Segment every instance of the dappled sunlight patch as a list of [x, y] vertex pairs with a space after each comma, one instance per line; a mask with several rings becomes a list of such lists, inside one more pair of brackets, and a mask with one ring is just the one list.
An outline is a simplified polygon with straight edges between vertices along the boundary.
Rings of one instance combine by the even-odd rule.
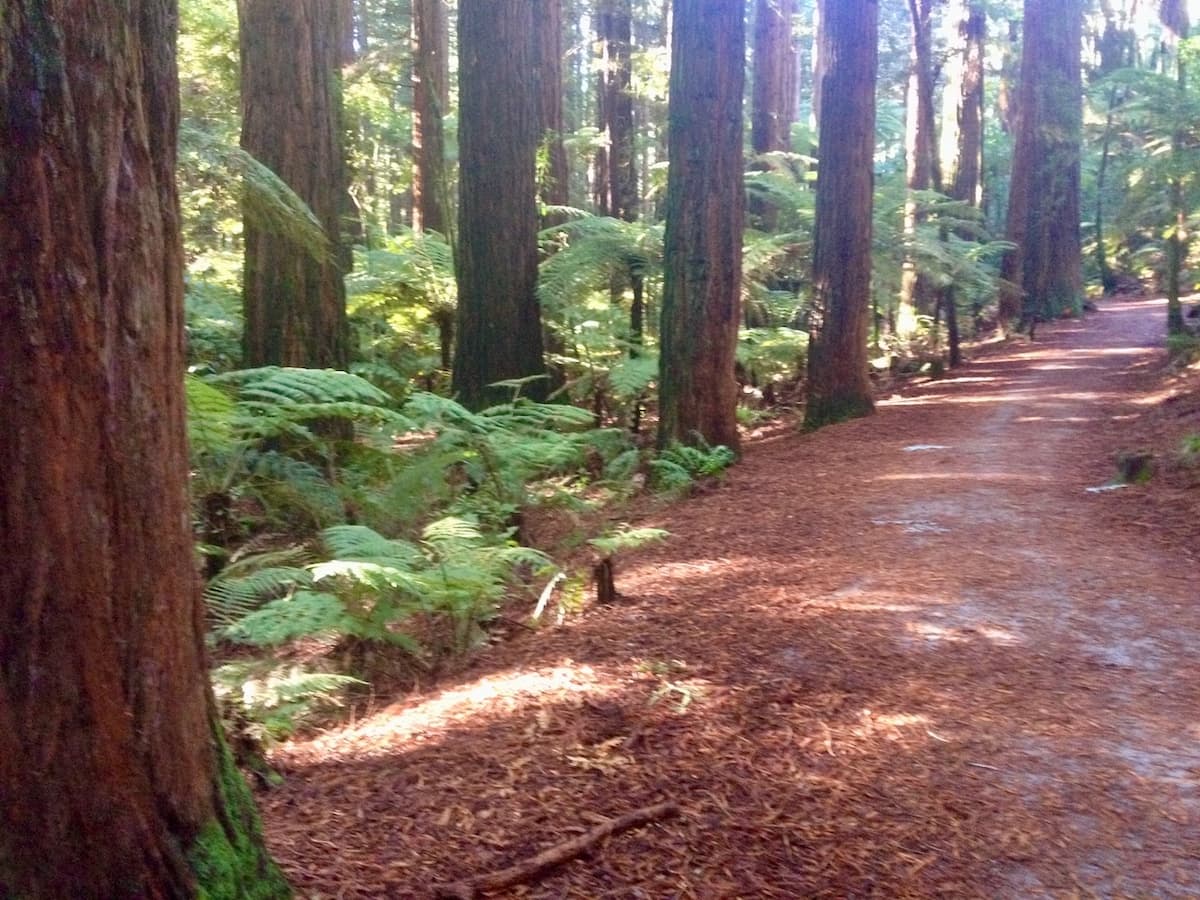
[[937, 480], [1026, 484], [1054, 481], [1050, 476], [1016, 472], [998, 472], [958, 471], [950, 472], [940, 471], [938, 472], [907, 472], [889, 473], [875, 476], [871, 481], [888, 482], [903, 482]]
[[333, 760], [355, 760], [390, 755], [442, 739], [448, 732], [465, 727], [477, 727], [539, 708], [544, 704], [610, 697], [628, 686], [626, 678], [568, 660], [556, 666], [531, 670], [514, 670], [490, 674], [469, 682], [440, 690], [425, 696], [405, 699], [354, 724], [321, 735], [313, 739], [289, 741], [277, 752], [290, 762], [324, 763]]

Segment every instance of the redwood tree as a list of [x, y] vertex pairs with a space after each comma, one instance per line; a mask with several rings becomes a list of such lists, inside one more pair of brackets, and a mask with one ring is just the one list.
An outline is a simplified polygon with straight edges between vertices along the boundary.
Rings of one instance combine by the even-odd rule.
[[317, 259], [282, 232], [261, 228], [248, 218], [245, 224], [244, 304], [245, 308], [244, 364], [346, 368], [350, 360], [344, 280], [350, 257], [340, 238], [342, 217], [348, 205], [347, 180], [343, 146], [340, 66], [344, 49], [344, 21], [337, 4], [326, 0], [238, 0], [241, 67], [242, 147], [278, 174], [310, 207], [329, 239], [330, 251]]
[[[952, 198], [977, 208], [981, 205], [983, 129], [984, 72], [986, 17], [982, 3], [977, 0], [954, 0], [952, 26], [956, 45], [947, 62], [948, 75], [945, 89], [941, 160], [943, 191]], [[950, 366], [958, 366], [961, 357], [955, 288], [952, 283], [944, 292], [949, 348]]]
[[596, 158], [596, 203], [600, 214], [631, 221], [637, 217], [637, 176], [631, 76], [631, 42], [632, 16], [630, 0], [599, 0], [596, 16], [597, 35], [601, 53], [598, 88], [598, 125], [605, 143]]
[[1082, 118], [1082, 95], [1080, 55], [1083, 12], [1081, 0], [1025, 0], [1020, 92], [1017, 105], [1017, 125], [1009, 199], [1007, 237], [1016, 247], [1005, 258], [1001, 275], [1021, 290], [1002, 291], [1000, 310], [1001, 324], [1008, 325], [1017, 320], [1032, 329], [1036, 321], [1077, 308], [1082, 296], [1080, 224], [1080, 161]]
[[209, 687], [187, 499], [183, 375], [182, 257], [175, 178], [178, 89], [174, 54], [176, 9], [169, 0], [114, 5], [104, 0], [8, 0], [0, 17], [0, 116], [0, 454], [6, 469], [0, 484], [0, 849], [0, 897], [30, 900], [287, 896], [288, 889], [265, 853], [251, 800], [224, 744]]
[[[474, 408], [510, 397], [511, 391], [488, 388], [497, 381], [545, 374], [540, 308], [536, 292], [538, 256], [535, 170], [538, 135], [537, 94], [528, 77], [534, 62], [532, 6], [527, 0], [461, 0], [459, 7], [459, 90], [460, 200], [456, 262], [458, 290], [458, 339], [454, 361], [453, 386], [460, 401]], [[544, 395], [545, 384], [533, 381], [522, 393]]]
[[413, 226], [416, 231], [430, 230], [443, 234], [447, 234], [445, 163], [445, 146], [443, 117], [449, 101], [448, 39], [446, 0], [412, 0], [413, 38], [413, 96], [412, 117], [413, 169], [412, 192]]
[[668, 147], [669, 157], [661, 332], [659, 445], [697, 440], [737, 448], [735, 354], [739, 318], [744, 194], [742, 182], [742, 98], [744, 79], [744, 25], [742, 0], [674, 0], [669, 105]]
[[[538, 119], [538, 132], [546, 161], [540, 187], [541, 200], [548, 205], [565, 206], [569, 204], [569, 164], [564, 138], [562, 0], [538, 0], [535, 51], [537, 81], [539, 86]], [[561, 221], [560, 217], [552, 217], [548, 221]]]
[[754, 153], [790, 150], [790, 130], [796, 114], [796, 91], [797, 55], [792, 33], [792, 19], [795, 12], [795, 0], [756, 0], [755, 14], [751, 127], [751, 140]]
[[813, 309], [810, 327], [809, 386], [805, 425], [813, 427], [872, 412], [873, 404], [868, 375], [867, 347], [871, 278], [872, 197], [875, 138], [875, 97], [878, 6], [876, 0], [822, 0], [820, 7], [820, 51], [825, 61], [823, 81], [819, 88], [822, 96], [813, 259]]
[[[914, 241], [920, 219], [916, 192], [931, 190], [937, 183], [934, 149], [935, 127], [934, 102], [934, 80], [932, 46], [932, 15], [936, 0], [908, 0], [910, 24], [910, 66], [906, 99], [906, 185], [908, 189], [904, 210], [903, 228], [907, 240]], [[904, 262], [896, 331], [900, 339], [909, 340], [917, 333], [917, 312], [928, 312], [931, 290], [927, 278], [919, 271], [914, 253], [909, 253]]]

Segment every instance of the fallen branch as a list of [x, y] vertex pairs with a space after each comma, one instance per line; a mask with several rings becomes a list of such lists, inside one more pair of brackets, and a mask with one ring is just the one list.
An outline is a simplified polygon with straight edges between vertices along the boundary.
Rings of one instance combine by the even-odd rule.
[[532, 857], [500, 871], [438, 886], [433, 890], [436, 900], [474, 900], [483, 892], [494, 891], [534, 880], [548, 871], [584, 854], [601, 841], [614, 834], [655, 821], [674, 817], [681, 813], [678, 804], [668, 801], [634, 810], [604, 822], [583, 834], [554, 846]]

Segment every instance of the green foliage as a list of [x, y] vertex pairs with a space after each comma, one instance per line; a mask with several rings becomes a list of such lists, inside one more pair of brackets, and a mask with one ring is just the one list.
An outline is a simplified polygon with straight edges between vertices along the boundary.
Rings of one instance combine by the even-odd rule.
[[217, 667], [212, 674], [215, 694], [226, 714], [236, 721], [243, 734], [258, 745], [289, 737], [299, 727], [314, 720], [316, 716], [343, 705], [343, 693], [351, 687], [365, 683], [353, 677], [323, 672], [310, 672], [295, 664], [277, 662], [270, 659], [254, 659], [231, 662]]
[[711, 447], [699, 442], [696, 446], [676, 444], [662, 450], [657, 457], [649, 463], [655, 487], [660, 490], [672, 493], [679, 493], [690, 489], [698, 479], [717, 477], [737, 459], [732, 449], [722, 445]]
[[645, 527], [641, 528], [632, 528], [627, 524], [623, 524], [617, 528], [610, 530], [600, 537], [589, 540], [588, 543], [603, 557], [610, 557], [619, 552], [638, 548], [665, 539], [671, 533], [662, 529]]
[[274, 646], [305, 637], [354, 638], [371, 643], [396, 645], [423, 661], [447, 652], [462, 652], [481, 635], [481, 627], [493, 616], [511, 578], [522, 566], [538, 572], [552, 568], [549, 558], [538, 551], [485, 535], [474, 521], [449, 516], [427, 525], [418, 544], [387, 538], [363, 526], [338, 526], [323, 531], [322, 542], [332, 558], [306, 567], [308, 577], [269, 568], [257, 569], [253, 583], [243, 582], [225, 593], [271, 595], [283, 588], [286, 592], [218, 630], [220, 638], [257, 646]]

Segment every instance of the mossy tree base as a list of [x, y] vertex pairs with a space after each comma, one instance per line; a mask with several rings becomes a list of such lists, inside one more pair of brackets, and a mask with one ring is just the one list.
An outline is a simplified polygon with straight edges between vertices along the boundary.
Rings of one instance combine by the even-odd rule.
[[811, 400], [806, 410], [804, 425], [804, 431], [814, 431], [822, 427], [869, 415], [874, 412], [874, 403], [870, 398], [861, 396], [847, 397], [843, 396]]
[[267, 855], [260, 822], [250, 790], [238, 768], [218, 725], [216, 729], [217, 762], [216, 795], [213, 801], [219, 815], [204, 826], [188, 851], [188, 859], [195, 876], [200, 900], [283, 900], [293, 895], [280, 870]]

